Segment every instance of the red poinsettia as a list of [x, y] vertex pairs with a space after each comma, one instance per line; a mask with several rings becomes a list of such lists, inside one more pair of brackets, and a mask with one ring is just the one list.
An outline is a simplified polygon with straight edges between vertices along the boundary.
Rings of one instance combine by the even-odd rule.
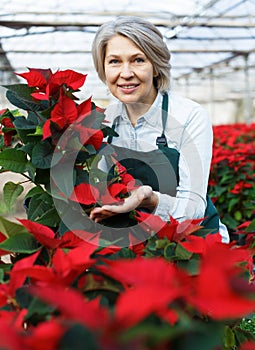
[[170, 303], [184, 296], [188, 291], [189, 281], [185, 273], [179, 270], [172, 264], [160, 257], [151, 259], [138, 257], [134, 259], [114, 261], [107, 261], [107, 266], [102, 265], [97, 267], [101, 272], [122, 283], [125, 289], [121, 294], [117, 300], [115, 317], [118, 323], [125, 327], [131, 327], [141, 321], [152, 313], [159, 315], [171, 324], [174, 324], [179, 317], [173, 308], [169, 307]]
[[16, 305], [15, 298], [15, 294], [17, 289], [21, 287], [24, 283], [26, 279], [26, 275], [22, 274], [24, 275], [13, 276], [15, 273], [15, 271], [33, 266], [39, 254], [39, 252], [37, 252], [17, 262], [13, 267], [10, 273], [10, 279], [9, 283], [3, 284], [3, 282], [0, 286], [0, 306], [3, 306], [7, 304], [12, 305], [12, 304]]
[[30, 350], [55, 350], [58, 348], [61, 338], [67, 330], [67, 325], [65, 325], [58, 320], [51, 318], [50, 320], [40, 323], [35, 327], [30, 326], [29, 331], [29, 336], [25, 336], [21, 339], [24, 345], [23, 349]]
[[13, 135], [17, 134], [16, 133], [15, 127], [10, 118], [9, 116], [8, 118], [8, 109], [4, 109], [0, 111], [0, 117], [3, 116], [0, 119], [0, 123], [2, 127], [0, 129], [4, 137], [4, 145], [6, 146], [10, 146], [11, 144]]
[[95, 299], [91, 301], [85, 299], [83, 295], [76, 290], [70, 288], [68, 289], [61, 286], [55, 286], [54, 289], [49, 287], [44, 287], [40, 288], [31, 286], [29, 289], [31, 293], [35, 295], [41, 299], [53, 305], [59, 309], [64, 317], [68, 320], [71, 320], [79, 322], [87, 327], [91, 329], [99, 329], [105, 326], [109, 318], [109, 314], [107, 310], [100, 305], [99, 299]]
[[66, 135], [65, 142], [62, 137], [61, 146], [64, 150], [66, 142], [71, 139], [74, 132], [78, 132], [79, 137], [81, 144], [92, 144], [97, 151], [99, 149], [102, 143], [103, 139], [103, 134], [102, 130], [98, 130], [87, 126], [82, 125], [83, 120], [89, 115], [91, 114], [92, 109], [92, 105], [91, 98], [83, 102], [78, 106], [73, 99], [71, 99], [61, 90], [59, 99], [52, 111], [49, 119], [47, 119], [43, 126], [43, 140], [53, 136], [52, 127], [56, 128], [59, 132], [61, 130], [63, 133], [69, 126], [70, 128]]
[[29, 87], [34, 87], [36, 91], [32, 95], [35, 99], [42, 100], [49, 100], [53, 98], [58, 98], [59, 96], [60, 87], [64, 86], [68, 89], [72, 89], [74, 91], [78, 90], [84, 83], [87, 75], [82, 74], [71, 70], [67, 70], [59, 71], [52, 73], [51, 69], [46, 69], [28, 68], [30, 72], [22, 73], [16, 73], [16, 75], [20, 76], [25, 79], [26, 79]]
[[235, 184], [232, 190], [229, 191], [234, 194], [238, 194], [242, 192], [244, 190], [242, 189], [249, 188], [253, 188], [253, 185], [250, 183], [245, 183], [245, 181], [241, 180], [239, 182]]
[[170, 216], [170, 221], [168, 222], [163, 221], [160, 217], [150, 214], [142, 212], [137, 211], [137, 219], [141, 226], [146, 230], [150, 230], [151, 233], [157, 234], [158, 238], [163, 239], [165, 236], [168, 240], [178, 242], [182, 240], [186, 237], [202, 228], [199, 224], [204, 219], [190, 219], [180, 222], [176, 220]]
[[[84, 244], [84, 241], [75, 235], [72, 231], [67, 231], [62, 237], [57, 237], [55, 232], [50, 228], [44, 225], [25, 219], [19, 219], [22, 225], [26, 228], [28, 232], [30, 232], [41, 245], [45, 247], [50, 249], [61, 248], [73, 248], [81, 246]], [[93, 247], [90, 248], [93, 249]], [[95, 250], [95, 245], [94, 248]]]
[[21, 350], [25, 349], [24, 338], [23, 336], [22, 338], [22, 328], [23, 324], [20, 322], [18, 325], [16, 319], [20, 319], [24, 317], [25, 315], [23, 311], [18, 313], [15, 311], [9, 311], [1, 310], [0, 313], [0, 335], [1, 333], [0, 342], [0, 348], [2, 349]]
[[[203, 314], [207, 315], [214, 319], [219, 320], [236, 318], [254, 311], [255, 302], [246, 291], [250, 290], [248, 282], [241, 276], [248, 268], [252, 274], [253, 263], [252, 260], [252, 252], [246, 249], [240, 248], [231, 249], [229, 245], [219, 242], [217, 235], [208, 235], [205, 239], [198, 237], [195, 238], [191, 236], [187, 238], [188, 242], [180, 243], [188, 250], [201, 255], [200, 269], [198, 274], [194, 279], [193, 289], [186, 299]], [[252, 294], [255, 290], [255, 286], [252, 286]]]

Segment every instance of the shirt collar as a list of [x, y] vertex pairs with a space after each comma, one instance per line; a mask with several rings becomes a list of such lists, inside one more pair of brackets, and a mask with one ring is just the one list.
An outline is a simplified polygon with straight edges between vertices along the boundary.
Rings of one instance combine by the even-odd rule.
[[[159, 124], [159, 118], [161, 118], [162, 112], [162, 104], [163, 96], [159, 91], [153, 103], [148, 111], [138, 119], [138, 123], [142, 123], [146, 121], [149, 124], [154, 127]], [[111, 104], [107, 107], [106, 112], [106, 118], [109, 122], [114, 123], [117, 127], [121, 120], [130, 122], [124, 105], [119, 101], [116, 102]]]
[[148, 111], [142, 116], [146, 122], [153, 126], [157, 125], [159, 122], [159, 118], [161, 118], [162, 102], [163, 97], [161, 93], [159, 91], [153, 103]]
[[[151, 125], [154, 126], [159, 123], [159, 115], [161, 118], [162, 102], [163, 97], [162, 95], [159, 91], [153, 103], [147, 112], [143, 115], [139, 117], [138, 122], [138, 124], [140, 120], [141, 124], [144, 120], [145, 121]], [[129, 120], [125, 106], [122, 103], [122, 109], [121, 116], [118, 116], [124, 119], [122, 120]]]

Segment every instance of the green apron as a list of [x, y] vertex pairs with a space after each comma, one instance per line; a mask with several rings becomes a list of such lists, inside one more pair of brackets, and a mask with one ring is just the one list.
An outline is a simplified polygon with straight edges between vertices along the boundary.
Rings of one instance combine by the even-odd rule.
[[[179, 183], [179, 152], [175, 149], [168, 147], [165, 135], [165, 129], [168, 112], [168, 94], [164, 94], [162, 106], [162, 118], [163, 130], [161, 136], [157, 137], [156, 142], [158, 149], [147, 152], [136, 151], [116, 146], [111, 144], [112, 140], [112, 136], [108, 138], [108, 142], [114, 149], [116, 158], [140, 184], [151, 186], [153, 190], [172, 196], [176, 196], [177, 187]], [[219, 231], [219, 216], [216, 209], [208, 195], [207, 196], [207, 205], [204, 216], [205, 218], [201, 224], [205, 228], [210, 230], [210, 232], [215, 233]], [[118, 220], [115, 215], [112, 219], [107, 219], [108, 224], [107, 224], [120, 227], [132, 225], [132, 221], [127, 221], [126, 214], [120, 215]], [[114, 124], [112, 128], [116, 128]], [[146, 209], [140, 209], [146, 211]]]

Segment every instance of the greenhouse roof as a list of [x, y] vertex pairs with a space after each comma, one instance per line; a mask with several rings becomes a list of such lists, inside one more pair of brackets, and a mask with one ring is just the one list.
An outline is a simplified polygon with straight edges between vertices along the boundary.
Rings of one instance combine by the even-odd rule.
[[[1, 0], [0, 19], [1, 40], [0, 45], [0, 76], [3, 83], [10, 82], [16, 76], [11, 73], [25, 71], [26, 67], [60, 69], [72, 69], [88, 74], [85, 94], [92, 94], [97, 99], [104, 99], [107, 93], [105, 87], [98, 79], [94, 69], [91, 54], [91, 44], [98, 26], [108, 20], [113, 19], [121, 15], [135, 15], [146, 18], [155, 24], [162, 32], [172, 54], [171, 60], [173, 85], [179, 86], [184, 85], [195, 93], [198, 100], [214, 98], [219, 99], [223, 98], [235, 99], [248, 91], [253, 97], [255, 93], [255, 0], [161, 0], [160, 2], [144, 0], [95, 0], [91, 1], [77, 0], [73, 1], [63, 0], [45, 0], [39, 3], [32, 0]], [[204, 93], [203, 89], [199, 89], [205, 80], [212, 82], [212, 76], [214, 81], [221, 80], [225, 88], [214, 91], [214, 97]]]

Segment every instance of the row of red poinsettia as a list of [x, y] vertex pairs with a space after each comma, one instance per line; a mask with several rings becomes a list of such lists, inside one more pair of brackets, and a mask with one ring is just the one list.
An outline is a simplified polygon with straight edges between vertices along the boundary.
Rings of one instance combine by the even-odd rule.
[[255, 123], [247, 125], [239, 123], [230, 125], [219, 125], [213, 127], [214, 133], [213, 155], [210, 179], [210, 193], [221, 215], [223, 222], [228, 226], [230, 231], [235, 231], [238, 225], [248, 224], [255, 218], [254, 200], [255, 202], [255, 189], [254, 185], [255, 175]]

